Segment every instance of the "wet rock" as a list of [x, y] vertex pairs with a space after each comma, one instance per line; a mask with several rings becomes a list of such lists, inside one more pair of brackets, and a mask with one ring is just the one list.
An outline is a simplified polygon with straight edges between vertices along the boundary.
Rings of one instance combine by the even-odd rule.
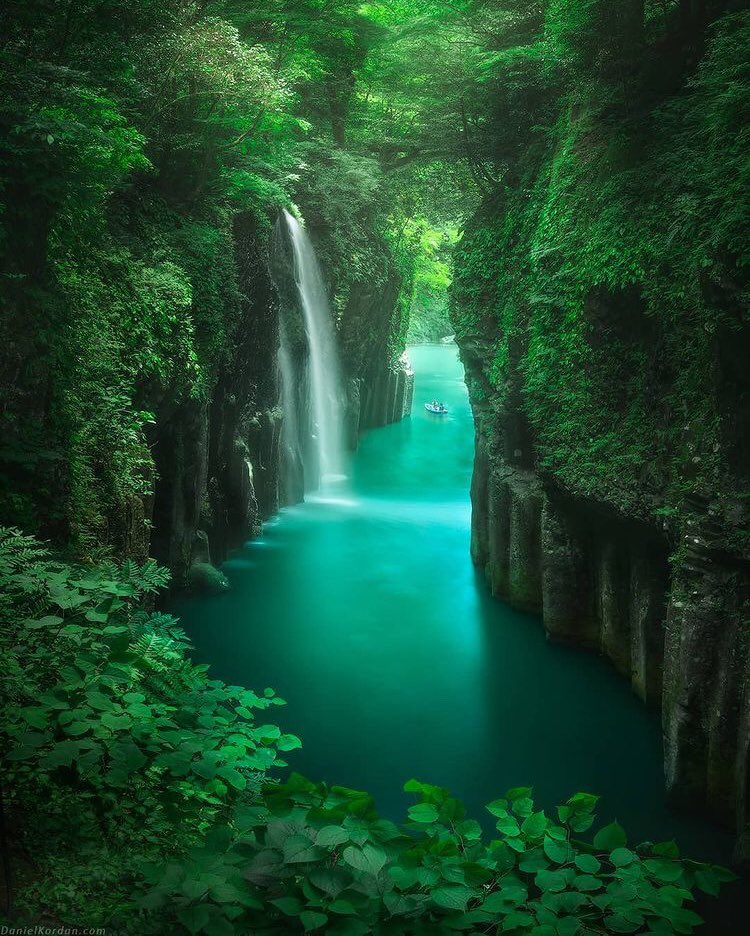
[[229, 589], [229, 582], [221, 571], [208, 562], [195, 562], [190, 567], [188, 573], [188, 586], [195, 592], [201, 594], [220, 594]]

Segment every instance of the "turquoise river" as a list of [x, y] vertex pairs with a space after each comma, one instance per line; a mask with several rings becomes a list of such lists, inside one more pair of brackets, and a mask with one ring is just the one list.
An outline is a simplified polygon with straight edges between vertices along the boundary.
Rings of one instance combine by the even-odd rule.
[[[551, 808], [579, 789], [601, 794], [600, 817], [620, 820], [635, 840], [674, 837], [695, 855], [725, 857], [723, 838], [700, 823], [670, 812], [663, 789], [659, 724], [608, 662], [592, 653], [547, 642], [539, 617], [518, 612], [492, 598], [469, 556], [470, 509], [469, 492], [473, 451], [472, 417], [455, 345], [411, 347], [416, 384], [412, 418], [365, 434], [351, 463], [350, 477], [268, 522], [262, 536], [236, 552], [223, 567], [232, 588], [218, 597], [183, 599], [175, 607], [196, 646], [196, 656], [223, 680], [260, 689], [271, 685], [289, 704], [273, 711], [274, 718], [303, 739], [303, 749], [287, 756], [293, 768], [313, 778], [371, 791], [382, 814], [397, 819], [412, 800], [400, 788], [411, 776], [450, 788], [480, 819], [483, 805], [515, 785], [533, 785], [537, 800]], [[449, 416], [428, 415], [423, 404], [435, 397], [447, 403]]]

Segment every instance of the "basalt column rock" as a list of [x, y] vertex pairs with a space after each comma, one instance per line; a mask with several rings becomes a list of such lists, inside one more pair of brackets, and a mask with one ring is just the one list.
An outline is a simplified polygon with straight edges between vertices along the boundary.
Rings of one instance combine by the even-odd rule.
[[597, 616], [600, 626], [600, 636], [601, 648], [623, 675], [630, 676], [631, 668], [630, 637], [630, 589], [629, 552], [627, 546], [613, 536], [606, 536], [598, 541], [598, 548], [592, 558], [596, 561], [595, 578], [598, 605]]
[[[722, 823], [737, 830], [737, 857], [750, 858], [750, 806], [750, 566], [743, 548], [748, 513], [741, 498], [728, 509], [725, 501], [693, 497], [686, 502], [685, 515], [667, 525], [626, 514], [609, 504], [570, 494], [552, 475], [524, 465], [521, 424], [493, 401], [482, 362], [480, 338], [462, 347], [475, 421], [475, 460], [471, 491], [473, 510], [471, 548], [474, 561], [484, 571], [493, 594], [522, 608], [540, 611], [548, 637], [601, 651], [630, 680], [634, 692], [651, 705], [661, 708], [664, 733], [666, 786], [676, 801], [711, 813]], [[675, 552], [675, 535], [682, 529], [682, 546]], [[506, 401], [519, 405], [506, 388]]]
[[253, 215], [241, 213], [234, 222], [235, 258], [239, 298], [232, 315], [225, 348], [207, 402], [190, 399], [175, 400], [166, 393], [156, 405], [157, 419], [151, 444], [157, 473], [153, 509], [152, 555], [172, 569], [176, 586], [187, 585], [191, 566], [197, 565], [222, 562], [228, 550], [260, 531], [262, 520], [278, 508], [279, 418], [276, 409], [277, 394], [276, 355], [278, 324], [276, 294], [268, 271], [267, 246]]
[[694, 806], [704, 804], [720, 821], [738, 826], [738, 849], [742, 858], [750, 857], [748, 838], [744, 831], [748, 820], [748, 749], [750, 742], [750, 699], [747, 692], [750, 681], [750, 575], [744, 558], [725, 547], [729, 538], [727, 526], [710, 502], [704, 503], [702, 519], [694, 517], [682, 544], [668, 611], [665, 644], [663, 710], [667, 787], [676, 799]]
[[343, 363], [350, 377], [358, 382], [359, 415], [356, 419], [360, 429], [375, 428], [399, 421], [410, 414], [413, 394], [413, 375], [406, 356], [393, 350], [400, 327], [400, 293], [402, 286], [402, 277], [394, 267], [388, 267], [383, 285], [378, 289], [369, 282], [353, 282], [341, 319], [340, 332]]
[[594, 647], [598, 646], [599, 626], [593, 607], [593, 590], [586, 542], [575, 524], [571, 523], [567, 512], [558, 496], [545, 496], [541, 515], [542, 601], [545, 628], [552, 639]]
[[646, 702], [659, 704], [662, 686], [665, 624], [667, 599], [670, 583], [665, 547], [658, 540], [654, 543], [643, 539], [630, 554], [630, 593], [628, 601], [630, 612], [630, 671], [633, 690]]
[[163, 402], [158, 414], [156, 435], [152, 449], [157, 475], [153, 511], [152, 554], [173, 571], [175, 584], [181, 586], [187, 584], [187, 573], [197, 550], [202, 551], [200, 532], [201, 509], [206, 492], [208, 473], [208, 445], [209, 423], [207, 404], [189, 400], [179, 403]]
[[228, 549], [260, 532], [262, 520], [278, 510], [278, 491], [280, 423], [276, 407], [278, 396], [276, 353], [278, 345], [278, 301], [269, 270], [267, 245], [259, 233], [255, 217], [243, 213], [234, 220], [235, 255], [240, 293], [239, 313], [231, 342], [231, 352], [219, 378], [212, 408], [209, 478], [203, 518], [211, 539], [214, 558], [223, 559]]

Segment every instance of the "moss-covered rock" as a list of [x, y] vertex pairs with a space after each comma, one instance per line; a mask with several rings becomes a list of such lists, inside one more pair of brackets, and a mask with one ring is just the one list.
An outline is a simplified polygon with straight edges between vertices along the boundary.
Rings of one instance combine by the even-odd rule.
[[188, 585], [195, 593], [210, 594], [219, 594], [229, 589], [229, 583], [225, 575], [213, 565], [207, 562], [196, 562], [191, 565], [188, 574]]

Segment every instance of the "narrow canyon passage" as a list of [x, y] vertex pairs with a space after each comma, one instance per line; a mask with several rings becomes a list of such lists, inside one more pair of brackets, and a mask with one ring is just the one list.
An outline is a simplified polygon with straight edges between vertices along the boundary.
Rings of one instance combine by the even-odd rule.
[[[181, 599], [174, 608], [196, 644], [196, 659], [212, 664], [212, 673], [226, 681], [260, 689], [271, 685], [289, 704], [272, 715], [303, 740], [304, 748], [289, 755], [291, 767], [314, 778], [371, 791], [383, 815], [398, 819], [409, 800], [400, 788], [410, 776], [445, 786], [462, 798], [474, 816], [483, 816], [483, 805], [515, 785], [534, 784], [537, 800], [550, 808], [580, 789], [601, 794], [600, 817], [620, 819], [634, 840], [675, 837], [693, 855], [726, 859], [728, 843], [717, 830], [669, 812], [663, 789], [659, 720], [644, 707], [609, 663], [588, 652], [547, 643], [539, 620], [493, 599], [469, 559], [470, 487], [473, 446], [472, 417], [455, 345], [423, 345], [409, 349], [417, 381], [412, 418], [364, 435], [346, 481], [333, 484], [268, 524], [262, 537], [236, 552], [223, 567], [233, 587], [220, 597]], [[424, 401], [445, 401], [450, 415], [438, 418], [424, 411]]]

